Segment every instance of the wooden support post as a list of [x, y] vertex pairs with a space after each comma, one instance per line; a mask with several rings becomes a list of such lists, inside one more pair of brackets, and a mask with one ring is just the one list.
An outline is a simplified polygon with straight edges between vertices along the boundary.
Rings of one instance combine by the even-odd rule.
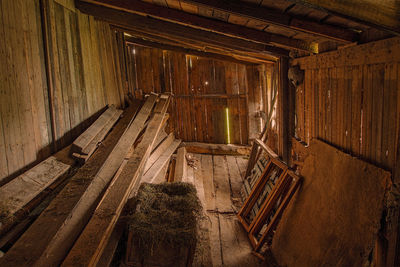
[[131, 191], [136, 191], [140, 181], [140, 177], [147, 159], [150, 154], [153, 144], [161, 126], [164, 115], [156, 112], [150, 122], [144, 135], [143, 139], [136, 149], [119, 176], [115, 178], [113, 182], [107, 190], [94, 214], [66, 258], [61, 266], [97, 266], [97, 265], [110, 237], [118, 219]]
[[291, 106], [291, 100], [290, 100], [292, 96], [289, 89], [288, 72], [289, 63], [287, 58], [281, 57], [279, 63], [279, 68], [280, 76], [279, 74], [278, 108], [278, 113], [279, 123], [278, 121], [279, 128], [278, 132], [279, 140], [278, 139], [279, 144], [278, 151], [284, 162], [288, 163], [290, 154], [290, 137], [292, 132], [291, 128], [295, 125], [290, 120], [290, 112], [294, 112], [294, 110]]
[[184, 147], [180, 147], [177, 152], [177, 156], [175, 170], [174, 181], [178, 181], [180, 182], [184, 180], [187, 174], [186, 152], [186, 148]]

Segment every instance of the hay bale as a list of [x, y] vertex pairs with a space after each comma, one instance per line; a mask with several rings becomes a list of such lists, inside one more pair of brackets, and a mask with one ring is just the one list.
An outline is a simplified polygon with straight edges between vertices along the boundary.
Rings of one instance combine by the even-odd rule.
[[192, 184], [180, 182], [156, 184], [143, 183], [140, 187], [133, 204], [134, 209], [128, 220], [129, 231], [127, 255], [127, 264], [132, 263], [136, 266], [139, 262], [141, 266], [185, 266], [193, 260], [193, 254], [197, 240], [197, 221], [200, 215], [201, 207], [195, 188]]

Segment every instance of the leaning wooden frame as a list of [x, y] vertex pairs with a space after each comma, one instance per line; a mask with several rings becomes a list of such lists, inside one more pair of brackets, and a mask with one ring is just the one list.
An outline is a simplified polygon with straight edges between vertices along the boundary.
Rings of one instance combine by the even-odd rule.
[[250, 228], [249, 237], [254, 249], [253, 253], [262, 259], [264, 259], [263, 255], [270, 245], [268, 241], [272, 240], [273, 232], [275, 230], [281, 216], [300, 184], [301, 179], [291, 170], [287, 170], [281, 177], [279, 183], [274, 188], [264, 203], [260, 211], [254, 221], [254, 226]]
[[270, 158], [270, 160], [264, 170], [262, 174], [251, 191], [250, 195], [246, 200], [244, 204], [237, 215], [239, 220], [247, 232], [249, 233], [254, 226], [259, 216], [263, 209], [264, 205], [269, 199], [274, 191], [280, 184], [283, 179], [281, 179], [285, 174], [288, 168], [285, 164], [274, 158]]

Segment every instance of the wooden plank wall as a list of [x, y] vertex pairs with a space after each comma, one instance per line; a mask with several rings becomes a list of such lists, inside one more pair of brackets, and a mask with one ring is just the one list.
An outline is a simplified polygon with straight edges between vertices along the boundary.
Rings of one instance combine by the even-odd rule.
[[395, 166], [397, 142], [400, 125], [399, 121], [400, 117], [400, 38], [394, 38], [376, 42], [300, 59], [295, 60], [293, 64], [299, 64], [305, 71], [304, 83], [296, 89], [296, 113], [297, 119], [296, 136], [307, 143], [313, 138], [317, 137], [345, 151], [368, 161], [389, 170]]
[[[0, 30], [1, 34], [0, 50], [2, 62], [0, 72], [0, 181], [13, 177], [23, 170], [50, 155], [54, 150], [54, 140], [58, 143], [57, 150], [71, 142], [88, 124], [83, 122], [108, 104], [121, 105], [122, 96], [121, 92], [122, 86], [118, 60], [114, 54], [117, 47], [115, 36], [108, 24], [98, 21], [75, 10], [73, 0], [29, 0], [1, 0], [0, 5]], [[42, 19], [47, 20], [46, 35], [49, 55], [50, 77], [46, 75], [46, 54], [42, 29]], [[51, 82], [53, 93], [49, 95], [47, 77]], [[54, 113], [54, 134], [52, 130], [52, 123], [51, 108]], [[41, 17], [41, 7], [45, 8], [45, 16]], [[40, 1], [45, 4], [40, 7]]]
[[[226, 107], [228, 109], [230, 128], [230, 143], [239, 144], [247, 144], [249, 139], [249, 115], [256, 116], [255, 110], [249, 113], [249, 109], [261, 110], [257, 104], [264, 95], [261, 75], [269, 72], [270, 68], [264, 67], [265, 72], [259, 72], [257, 66], [248, 66], [230, 62], [198, 57], [160, 49], [128, 44], [126, 48], [127, 62], [127, 77], [129, 88], [129, 93], [138, 97], [149, 92], [171, 92], [173, 96], [169, 111], [171, 126], [177, 137], [185, 141], [192, 141], [212, 143], [227, 143], [227, 132]], [[255, 135], [254, 131], [261, 131], [251, 124], [251, 136]], [[249, 73], [255, 77], [250, 83], [248, 79]], [[252, 103], [248, 108], [248, 101]], [[249, 97], [246, 96], [249, 90]]]

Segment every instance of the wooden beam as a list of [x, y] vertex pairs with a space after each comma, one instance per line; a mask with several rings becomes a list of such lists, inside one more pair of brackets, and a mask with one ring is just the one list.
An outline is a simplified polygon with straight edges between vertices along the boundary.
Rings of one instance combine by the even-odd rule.
[[95, 177], [74, 207], [69, 216], [58, 230], [37, 262], [38, 266], [57, 266], [64, 257], [75, 240], [89, 219], [91, 214], [96, 206], [98, 199], [124, 160], [124, 158], [132, 146], [139, 134], [142, 130], [145, 122], [149, 116], [158, 97], [154, 95], [150, 95], [141, 109], [133, 121], [120, 139]]
[[329, 14], [341, 17], [361, 23], [375, 28], [389, 32], [396, 35], [400, 35], [400, 11], [398, 1], [376, 0], [333, 0], [329, 1], [311, 0], [288, 0], [295, 3], [323, 11]]
[[[317, 55], [299, 58], [293, 60], [292, 65], [299, 65], [301, 69], [317, 69], [322, 66], [325, 68], [334, 68], [347, 67], [360, 65], [385, 64], [400, 62], [400, 48], [400, 37], [395, 37], [393, 38], [368, 43], [350, 47]], [[357, 54], [361, 56], [353, 56]]]
[[197, 50], [176, 46], [154, 42], [140, 38], [130, 37], [126, 37], [126, 43], [131, 44], [165, 50], [178, 52], [201, 57], [217, 59], [225, 61], [228, 61], [240, 64], [246, 64], [244, 65], [250, 64], [259, 63], [273, 63], [273, 61], [259, 60], [253, 59], [250, 61], [239, 60], [233, 57], [210, 52], [205, 52]]
[[143, 169], [157, 135], [161, 127], [164, 114], [156, 113], [151, 120], [141, 141], [119, 176], [115, 178], [113, 182], [107, 190], [86, 227], [77, 240], [64, 261], [61, 266], [96, 266], [106, 246], [124, 206], [131, 192], [137, 190]]
[[276, 47], [272, 47], [268, 48], [270, 50], [270, 54], [245, 51], [232, 50], [228, 50], [224, 47], [220, 45], [212, 44], [207, 44], [193, 40], [189, 41], [189, 40], [174, 36], [173, 37], [159, 36], [146, 32], [115, 26], [111, 26], [120, 31], [124, 32], [126, 37], [131, 36], [151, 41], [174, 46], [206, 52], [214, 53], [231, 57], [238, 60], [244, 61], [253, 62], [258, 64], [258, 61], [267, 62], [268, 61], [276, 62], [278, 59], [278, 55], [284, 56], [288, 56], [288, 50]]
[[174, 133], [170, 133], [166, 139], [162, 141], [162, 143], [154, 149], [153, 150], [148, 160], [147, 160], [144, 172], [145, 174], [150, 168], [158, 159], [170, 145], [171, 145], [175, 138], [174, 135]]
[[278, 132], [278, 148], [279, 154], [284, 162], [289, 163], [290, 151], [290, 139], [291, 129], [290, 131], [291, 124], [289, 121], [289, 112], [295, 112], [290, 107], [290, 98], [288, 74], [289, 63], [287, 58], [281, 58], [279, 64], [279, 75], [278, 108], [278, 117], [279, 121], [278, 123], [279, 127]]
[[357, 40], [359, 36], [354, 31], [331, 25], [323, 24], [303, 18], [290, 16], [279, 11], [268, 8], [267, 7], [257, 6], [247, 3], [231, 1], [198, 0], [182, 0], [185, 2], [191, 2], [201, 6], [211, 8], [246, 18], [259, 20], [267, 23], [285, 27], [298, 31], [309, 33], [325, 37], [336, 41], [345, 42], [353, 42]]
[[125, 110], [121, 119], [95, 152], [91, 159], [82, 166], [72, 178], [70, 178], [67, 184], [57, 195], [34, 222], [0, 260], [0, 266], [32, 266], [38, 259], [42, 255], [48, 244], [68, 217], [70, 213], [100, 168], [104, 163], [122, 135], [130, 124], [131, 120], [135, 115], [140, 106], [140, 101], [135, 101]]
[[157, 183], [161, 181], [157, 181], [157, 178], [160, 172], [162, 172], [164, 168], [170, 161], [170, 159], [172, 155], [178, 147], [181, 142], [180, 140], [174, 140], [163, 152], [157, 159], [154, 163], [144, 174], [140, 182]]
[[110, 107], [105, 111], [101, 115], [95, 122], [91, 124], [89, 128], [85, 131], [77, 138], [75, 140], [72, 145], [71, 150], [74, 152], [82, 153], [82, 150], [87, 147], [90, 143], [104, 127], [112, 118], [113, 116], [117, 111], [117, 110], [113, 104], [111, 107]]
[[270, 157], [275, 158], [279, 158], [277, 154], [268, 146], [263, 142], [260, 139], [256, 138], [255, 141], [259, 146], [267, 152]]
[[[250, 55], [254, 53], [277, 56], [277, 49], [281, 49], [279, 48], [245, 40], [231, 37], [207, 31], [199, 30], [168, 22], [162, 21], [108, 8], [90, 4], [83, 2], [78, 2], [78, 6], [81, 11], [87, 14], [92, 15], [111, 24], [119, 26], [125, 29], [130, 29], [142, 32], [143, 33], [150, 33], [156, 36], [174, 39], [188, 43], [192, 43], [194, 42], [206, 48], [207, 47], [217, 48], [227, 52], [241, 52], [245, 55]], [[164, 29], [161, 31], [158, 29]]]
[[188, 153], [208, 154], [219, 155], [233, 155], [238, 156], [249, 155], [250, 151], [250, 147], [246, 146], [219, 144], [210, 144], [194, 142], [185, 142], [181, 144], [186, 148], [186, 149]]
[[270, 44], [282, 46], [289, 48], [293, 48], [311, 53], [318, 53], [318, 44], [301, 40], [286, 37], [286, 36], [266, 32], [253, 29], [243, 26], [233, 24], [217, 20], [214, 20], [173, 9], [163, 7], [136, 0], [127, 1], [119, 0], [87, 0], [84, 2], [88, 2], [119, 10], [126, 12], [133, 13], [145, 16], [151, 16], [162, 20], [166, 20], [186, 26], [209, 31], [233, 37], [261, 43], [266, 45]]
[[174, 181], [179, 182], [180, 182], [184, 181], [186, 176], [187, 176], [187, 166], [186, 155], [186, 151], [185, 147], [182, 147], [177, 150], [176, 166], [175, 167]]

